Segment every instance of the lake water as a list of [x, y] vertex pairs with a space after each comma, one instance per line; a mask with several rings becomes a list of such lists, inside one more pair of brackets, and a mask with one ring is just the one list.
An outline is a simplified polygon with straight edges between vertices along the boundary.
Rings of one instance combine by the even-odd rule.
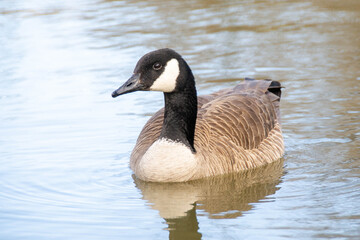
[[[171, 1], [52, 0], [0, 1], [0, 239], [220, 239], [360, 239], [360, 1], [313, 0], [299, 1], [223, 1], [209, 0]], [[110, 93], [129, 78], [138, 59], [146, 52], [165, 47], [173, 48], [184, 56], [195, 74], [199, 94], [205, 94], [233, 85], [245, 77], [278, 79], [285, 86], [281, 106], [286, 153], [281, 161], [257, 170], [188, 183], [174, 184], [145, 183], [134, 178], [128, 166], [129, 156], [139, 133], [149, 117], [163, 105], [163, 94], [154, 92], [136, 93], [112, 99]]]

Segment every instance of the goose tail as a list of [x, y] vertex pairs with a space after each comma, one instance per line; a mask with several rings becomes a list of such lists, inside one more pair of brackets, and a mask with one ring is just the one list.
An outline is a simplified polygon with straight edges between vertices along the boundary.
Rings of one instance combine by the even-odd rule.
[[278, 96], [279, 97], [278, 101], [280, 101], [282, 91], [281, 90], [282, 87], [280, 82], [268, 79], [265, 80], [270, 81], [271, 81], [271, 83], [267, 90], [272, 93]]

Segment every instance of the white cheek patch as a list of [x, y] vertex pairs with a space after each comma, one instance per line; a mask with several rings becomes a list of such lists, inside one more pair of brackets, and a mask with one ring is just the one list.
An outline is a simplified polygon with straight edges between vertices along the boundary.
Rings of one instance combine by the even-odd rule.
[[179, 62], [175, 59], [170, 59], [172, 60], [168, 61], [163, 72], [154, 82], [150, 88], [150, 90], [154, 91], [171, 92], [175, 90], [176, 85], [176, 81], [179, 75], [180, 71], [179, 66]]

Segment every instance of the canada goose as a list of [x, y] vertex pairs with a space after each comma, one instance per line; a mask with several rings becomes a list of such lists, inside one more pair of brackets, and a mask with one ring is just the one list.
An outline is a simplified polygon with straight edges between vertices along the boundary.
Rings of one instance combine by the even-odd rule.
[[275, 161], [283, 155], [284, 147], [280, 123], [279, 104], [281, 92], [281, 86], [279, 82], [268, 80], [256, 80], [248, 79], [232, 88], [221, 90], [212, 94], [197, 97], [194, 77], [190, 68], [183, 58], [175, 51], [167, 48], [157, 50], [146, 54], [139, 60], [130, 79], [112, 93], [112, 97], [136, 91], [160, 91], [164, 92], [165, 107], [154, 114], [144, 126], [139, 136], [130, 158], [130, 166], [137, 177], [145, 181], [160, 182], [181, 182], [254, 168]]

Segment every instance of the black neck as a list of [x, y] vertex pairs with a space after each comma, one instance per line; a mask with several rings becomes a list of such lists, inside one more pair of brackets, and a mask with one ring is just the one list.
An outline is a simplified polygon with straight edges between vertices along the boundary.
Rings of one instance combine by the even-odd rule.
[[194, 137], [197, 114], [197, 98], [195, 84], [193, 75], [191, 73], [186, 77], [189, 79], [184, 79], [185, 84], [184, 88], [180, 91], [176, 91], [171, 93], [164, 93], [165, 103], [165, 109], [163, 126], [161, 131], [160, 138], [166, 138], [174, 141], [183, 143], [187, 146], [195, 153], [194, 142]]

